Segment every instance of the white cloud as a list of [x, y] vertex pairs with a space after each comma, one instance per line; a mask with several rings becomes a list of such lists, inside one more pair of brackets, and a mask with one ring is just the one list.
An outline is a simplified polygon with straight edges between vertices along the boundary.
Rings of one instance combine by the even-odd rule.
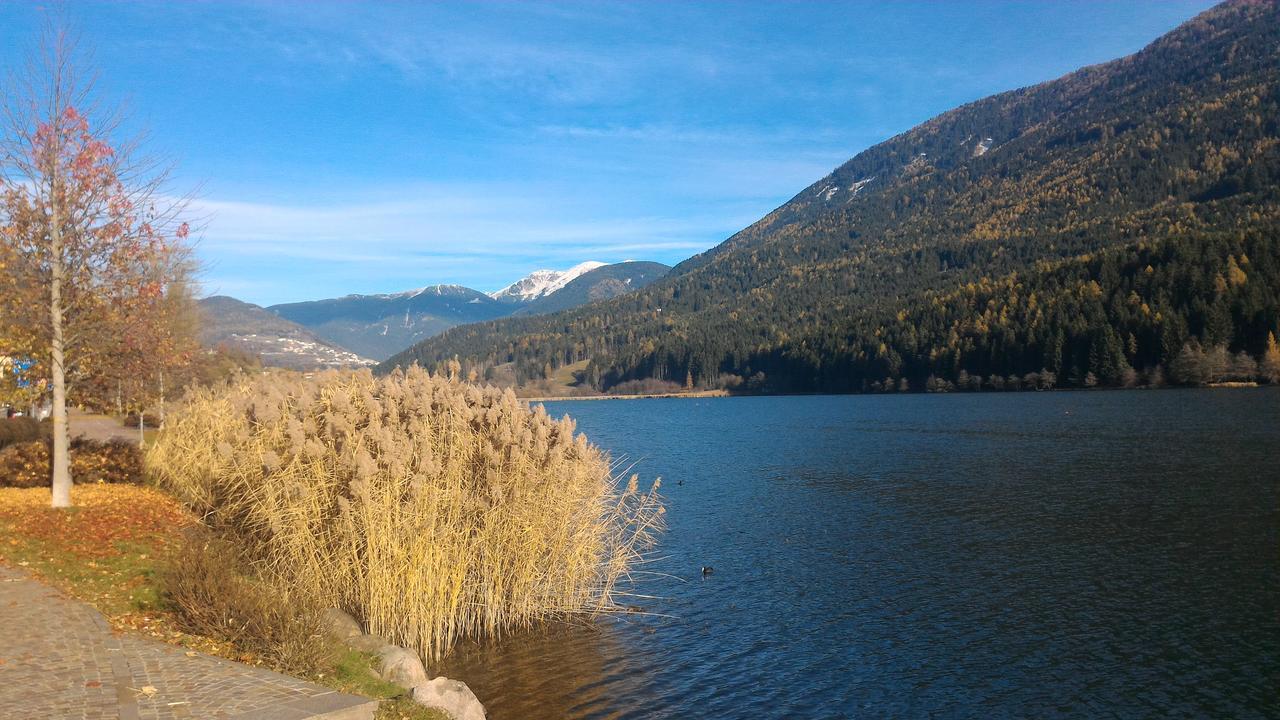
[[564, 217], [584, 218], [583, 208], [551, 199], [500, 194], [514, 189], [495, 189], [493, 195], [451, 195], [447, 197], [405, 197], [375, 202], [338, 205], [281, 205], [229, 200], [203, 199], [191, 203], [191, 213], [208, 218], [203, 246], [222, 252], [258, 254], [279, 252], [319, 258], [381, 261], [388, 257], [385, 251], [426, 250], [461, 252], [470, 255], [503, 254], [534, 254], [589, 242], [598, 247], [620, 244], [635, 246], [638, 241], [670, 242], [727, 230], [734, 219], [715, 217], [674, 218], [621, 216], [585, 213], [585, 219], [567, 221]]
[[809, 145], [821, 142], [829, 143], [843, 140], [847, 133], [834, 127], [804, 128], [781, 128], [771, 129], [740, 127], [716, 127], [684, 126], [669, 124], [644, 124], [640, 125], [543, 125], [536, 128], [536, 132], [546, 135], [578, 139], [633, 140], [648, 143], [684, 143], [777, 146], [787, 144], [803, 143]]

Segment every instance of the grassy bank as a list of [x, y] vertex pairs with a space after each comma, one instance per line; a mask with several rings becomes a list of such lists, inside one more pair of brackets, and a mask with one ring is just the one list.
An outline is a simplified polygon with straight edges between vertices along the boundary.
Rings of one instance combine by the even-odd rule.
[[156, 572], [194, 520], [174, 499], [154, 489], [130, 485], [76, 485], [71, 492], [75, 507], [64, 511], [50, 508], [48, 488], [2, 488], [0, 496], [0, 562], [21, 567], [50, 584], [97, 607], [116, 628], [139, 631], [170, 642], [176, 642], [227, 657], [233, 651], [206, 638], [182, 634], [163, 603]]
[[[157, 489], [132, 485], [95, 484], [74, 486], [72, 496], [75, 507], [65, 511], [50, 508], [48, 488], [0, 488], [0, 563], [19, 567], [64, 592], [96, 607], [116, 629], [136, 632], [164, 642], [250, 664], [269, 665], [266, 659], [224, 640], [183, 631], [184, 622], [165, 599], [163, 576], [174, 554], [182, 551], [187, 532], [197, 521], [178, 501]], [[371, 671], [371, 658], [360, 653], [336, 649], [332, 661], [301, 676], [335, 689], [387, 700], [379, 707], [378, 720], [448, 720], [445, 716], [400, 697], [402, 689], [377, 678]]]

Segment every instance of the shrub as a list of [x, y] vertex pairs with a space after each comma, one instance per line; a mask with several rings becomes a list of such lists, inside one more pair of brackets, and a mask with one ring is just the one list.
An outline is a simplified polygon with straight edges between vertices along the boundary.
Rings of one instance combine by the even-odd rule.
[[[144, 478], [142, 454], [137, 447], [127, 441], [117, 440], [102, 442], [84, 439], [74, 439], [70, 447], [71, 470], [74, 483], [116, 483], [139, 484]], [[0, 451], [0, 486], [26, 488], [46, 486], [51, 484], [50, 448], [47, 439], [12, 445]]]
[[11, 445], [0, 451], [0, 487], [30, 488], [51, 485], [51, 472], [48, 447], [44, 440]]
[[71, 442], [72, 478], [78, 483], [138, 484], [144, 480], [143, 455], [137, 446], [128, 441], [116, 439], [103, 442], [80, 439]]
[[741, 376], [730, 373], [721, 373], [705, 383], [706, 389], [718, 389], [733, 390], [739, 388], [743, 385], [744, 380]]
[[0, 449], [19, 443], [29, 442], [49, 436], [50, 426], [29, 417], [15, 417], [6, 419], [0, 418]]
[[340, 607], [364, 620], [368, 631], [437, 659], [459, 637], [495, 634], [546, 619], [616, 609], [614, 598], [658, 526], [663, 512], [656, 491], [640, 492], [634, 475], [624, 486], [613, 477], [610, 458], [577, 434], [570, 419], [552, 420], [539, 405], [532, 411], [510, 392], [449, 381], [416, 368], [379, 379], [366, 372], [324, 372], [311, 379], [249, 378], [223, 390], [194, 389], [149, 451], [146, 462], [152, 476], [217, 528], [233, 535], [261, 573], [328, 606]]
[[185, 631], [227, 642], [280, 670], [308, 674], [328, 665], [334, 654], [334, 646], [324, 637], [322, 608], [313, 598], [250, 576], [249, 567], [235, 545], [201, 527], [190, 530], [160, 573], [161, 589]]

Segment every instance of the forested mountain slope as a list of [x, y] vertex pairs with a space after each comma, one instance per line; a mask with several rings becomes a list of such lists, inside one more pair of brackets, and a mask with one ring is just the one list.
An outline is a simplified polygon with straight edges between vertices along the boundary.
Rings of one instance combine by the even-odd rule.
[[1276, 2], [1227, 2], [1195, 18], [1132, 56], [957, 108], [860, 154], [759, 221], [644, 290], [591, 306], [534, 318], [513, 318], [454, 328], [390, 359], [381, 369], [416, 361], [431, 366], [457, 355], [469, 370], [512, 361], [526, 379], [589, 357], [588, 379], [603, 389], [631, 378], [656, 377], [712, 385], [741, 378], [770, 391], [854, 390], [966, 381], [973, 376], [1048, 375], [1060, 384], [1121, 383], [1134, 371], [1151, 373], [1175, 360], [1187, 343], [1261, 356], [1280, 315], [1280, 16]]

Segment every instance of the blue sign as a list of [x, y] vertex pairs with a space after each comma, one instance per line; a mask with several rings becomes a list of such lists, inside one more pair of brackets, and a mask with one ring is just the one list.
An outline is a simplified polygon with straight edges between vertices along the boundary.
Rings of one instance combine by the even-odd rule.
[[32, 383], [29, 378], [24, 377], [34, 364], [34, 361], [27, 359], [17, 359], [11, 360], [8, 358], [0, 357], [0, 376], [6, 370], [11, 370], [16, 379], [16, 383], [18, 387], [23, 388], [30, 387]]

